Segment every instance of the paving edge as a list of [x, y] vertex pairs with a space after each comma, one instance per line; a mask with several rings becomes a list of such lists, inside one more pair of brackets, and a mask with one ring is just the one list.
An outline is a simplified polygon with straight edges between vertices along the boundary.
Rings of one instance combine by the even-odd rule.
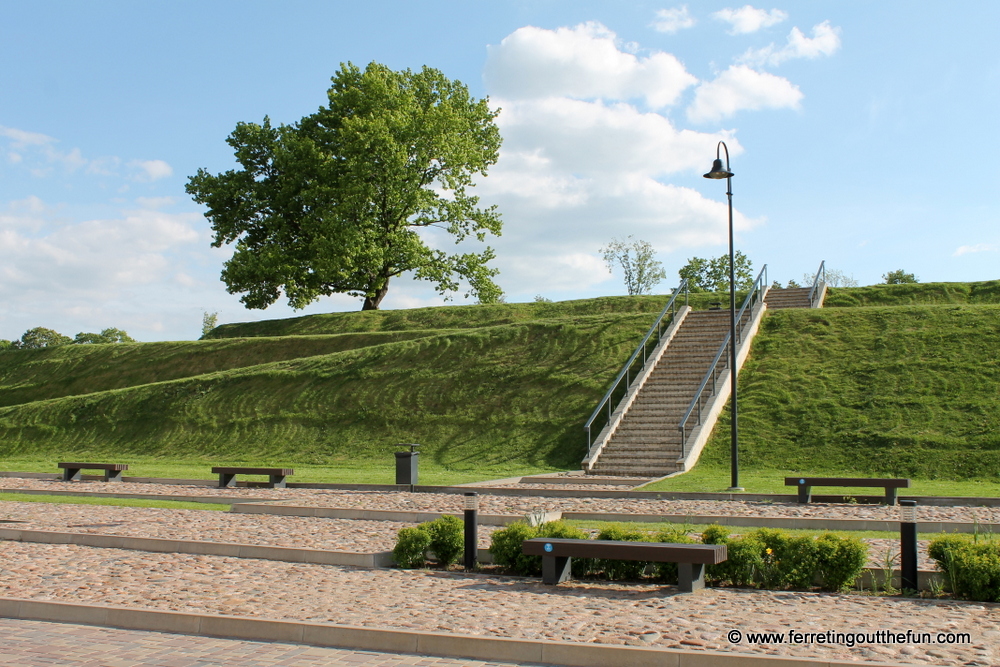
[[[420, 523], [434, 520], [446, 514], [460, 518], [465, 515], [457, 512], [441, 512], [398, 510], [373, 510], [354, 508], [339, 508], [273, 504], [239, 503], [233, 505], [230, 511], [234, 513], [342, 519], [380, 521], [392, 521], [408, 523]], [[526, 519], [523, 515], [479, 514], [477, 520], [480, 525], [505, 526]], [[546, 511], [540, 521], [554, 521], [560, 519], [563, 513], [559, 511]]]
[[391, 551], [368, 553], [345, 552], [303, 548], [173, 539], [134, 537], [88, 533], [73, 533], [20, 529], [0, 528], [0, 540], [54, 544], [65, 544], [101, 548], [112, 548], [159, 553], [174, 553], [257, 559], [287, 562], [374, 568], [391, 567], [393, 563]]
[[[496, 661], [528, 662], [576, 667], [603, 667], [614, 664], [636, 667], [793, 667], [858, 667], [859, 662], [801, 658], [789, 658], [755, 654], [638, 647], [569, 642], [503, 638], [418, 631], [392, 630], [355, 626], [202, 614], [0, 597], [0, 617], [27, 620], [68, 623], [125, 629], [244, 640], [278, 642], [340, 648]], [[885, 663], [863, 662], [866, 667], [902, 667], [903, 663]]]

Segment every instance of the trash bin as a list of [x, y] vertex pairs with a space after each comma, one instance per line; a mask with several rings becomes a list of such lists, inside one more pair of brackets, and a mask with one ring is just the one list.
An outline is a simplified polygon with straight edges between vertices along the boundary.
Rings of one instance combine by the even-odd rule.
[[399, 446], [406, 446], [410, 448], [410, 452], [396, 452], [396, 470], [395, 483], [398, 485], [408, 485], [412, 486], [418, 484], [418, 462], [419, 452], [415, 451], [419, 444], [402, 444]]

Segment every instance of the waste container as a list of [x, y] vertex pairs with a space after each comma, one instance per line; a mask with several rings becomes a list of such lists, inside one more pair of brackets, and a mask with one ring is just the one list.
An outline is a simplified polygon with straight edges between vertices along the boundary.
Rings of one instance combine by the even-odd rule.
[[418, 467], [419, 453], [416, 449], [420, 444], [402, 444], [399, 446], [406, 446], [411, 449], [407, 452], [396, 452], [396, 470], [395, 483], [398, 485], [416, 485], [418, 482]]

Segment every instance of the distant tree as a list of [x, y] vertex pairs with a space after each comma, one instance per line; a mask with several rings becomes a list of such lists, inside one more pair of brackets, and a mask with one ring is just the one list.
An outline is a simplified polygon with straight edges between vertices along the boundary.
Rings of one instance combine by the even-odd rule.
[[19, 347], [23, 349], [39, 349], [49, 347], [53, 347], [73, 343], [72, 339], [53, 330], [41, 327], [37, 327], [28, 330], [21, 337]]
[[550, 303], [553, 301], [550, 299], [545, 297], [540, 294], [536, 294], [534, 298], [535, 303], [536, 302], [543, 303]]
[[649, 293], [653, 287], [665, 278], [666, 274], [660, 262], [655, 259], [655, 251], [651, 244], [646, 241], [633, 239], [630, 234], [625, 240], [614, 239], [601, 249], [608, 271], [612, 273], [616, 265], [622, 268], [626, 288], [629, 295], [639, 295]]
[[[793, 279], [790, 279], [787, 284], [786, 288], [792, 289], [793, 288], [801, 288], [801, 285]], [[810, 284], [811, 286], [811, 281]]]
[[209, 313], [204, 311], [203, 315], [202, 330], [202, 339], [206, 336], [217, 326], [218, 320], [218, 312]]
[[[678, 271], [680, 278], [687, 279], [689, 288], [693, 291], [729, 291], [729, 258], [728, 254], [709, 259], [696, 257], [690, 258], [685, 266]], [[752, 262], [740, 251], [735, 251], [734, 256], [735, 285], [737, 290], [749, 289], [753, 284], [753, 269]]]
[[776, 280], [774, 280], [771, 285], [771, 289], [781, 289], [783, 288], [781, 284]]
[[137, 341], [129, 336], [126, 331], [113, 328], [107, 328], [98, 333], [88, 333], [84, 332], [78, 333], [72, 342], [75, 344], [102, 344], [125, 343], [133, 343]]
[[914, 274], [905, 272], [902, 268], [882, 275], [885, 284], [897, 284], [918, 283], [919, 281]]
[[20, 345], [15, 341], [11, 341], [4, 339], [0, 339], [0, 351], [15, 349]]
[[[825, 269], [825, 281], [828, 287], [859, 287], [858, 281], [839, 270], [833, 269]], [[803, 284], [812, 286], [815, 279], [815, 274], [803, 274]]]
[[499, 272], [486, 264], [495, 257], [493, 250], [450, 254], [427, 243], [421, 231], [433, 227], [452, 235], [457, 243], [472, 237], [483, 242], [487, 233], [500, 235], [502, 223], [494, 207], [478, 208], [478, 198], [469, 194], [475, 179], [497, 161], [501, 140], [488, 99], [474, 99], [462, 82], [450, 80], [436, 69], [394, 71], [374, 61], [363, 70], [350, 63], [342, 64], [332, 79], [327, 105], [294, 124], [273, 127], [266, 116], [262, 124], [239, 123], [227, 139], [241, 168], [214, 175], [201, 168], [185, 187], [197, 203], [205, 204], [215, 236], [213, 245], [235, 244], [235, 253], [226, 262], [221, 276], [230, 293], [242, 293], [241, 301], [249, 308], [264, 309], [284, 294], [293, 308], [301, 309], [322, 296], [343, 293], [364, 298], [362, 310], [378, 309], [393, 277], [411, 271], [416, 279], [431, 281], [439, 293], [447, 295], [458, 290], [463, 279], [481, 303], [494, 303], [502, 292], [492, 279]]

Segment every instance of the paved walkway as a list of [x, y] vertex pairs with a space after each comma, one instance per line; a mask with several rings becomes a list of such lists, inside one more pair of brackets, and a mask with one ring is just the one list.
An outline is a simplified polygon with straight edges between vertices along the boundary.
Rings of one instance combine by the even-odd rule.
[[529, 663], [506, 663], [314, 647], [300, 645], [197, 637], [153, 632], [123, 630], [79, 625], [0, 618], [0, 659], [5, 667], [206, 667], [212, 665], [230, 665], [245, 667], [511, 667]]

